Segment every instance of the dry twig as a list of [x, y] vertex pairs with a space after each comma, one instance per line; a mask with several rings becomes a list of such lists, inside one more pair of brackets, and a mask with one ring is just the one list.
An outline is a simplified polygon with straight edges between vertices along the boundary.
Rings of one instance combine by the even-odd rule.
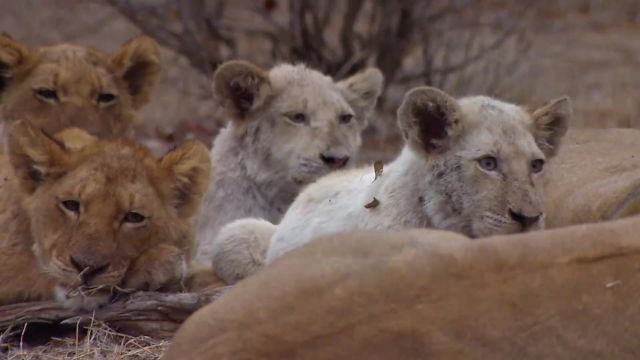
[[169, 338], [186, 318], [201, 307], [213, 301], [227, 291], [231, 287], [222, 287], [199, 293], [174, 293], [140, 292], [119, 300], [103, 308], [90, 312], [81, 312], [63, 307], [60, 303], [54, 301], [21, 303], [0, 307], [0, 331], [4, 338], [20, 332], [28, 323], [38, 323], [68, 325], [89, 325], [94, 321], [100, 321], [125, 334], [153, 336], [155, 338]]

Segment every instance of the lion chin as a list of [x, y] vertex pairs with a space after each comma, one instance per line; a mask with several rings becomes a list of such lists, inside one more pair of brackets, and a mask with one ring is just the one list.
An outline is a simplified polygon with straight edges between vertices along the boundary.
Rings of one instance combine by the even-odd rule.
[[110, 292], [100, 291], [91, 292], [91, 289], [86, 293], [78, 288], [71, 290], [61, 285], [59, 285], [54, 288], [54, 295], [56, 300], [61, 303], [64, 307], [76, 310], [94, 310], [108, 304], [111, 300], [113, 296]]

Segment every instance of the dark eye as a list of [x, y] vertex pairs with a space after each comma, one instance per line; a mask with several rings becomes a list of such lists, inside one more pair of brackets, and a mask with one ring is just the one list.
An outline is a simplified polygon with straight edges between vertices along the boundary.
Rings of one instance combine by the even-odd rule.
[[533, 173], [538, 173], [542, 171], [545, 163], [543, 159], [536, 159], [531, 161], [531, 169]]
[[306, 115], [303, 113], [297, 113], [290, 115], [289, 118], [292, 122], [300, 124], [306, 122]]
[[66, 200], [61, 202], [62, 207], [67, 210], [75, 213], [79, 213], [80, 209], [80, 204], [78, 201], [72, 200]]
[[99, 104], [100, 103], [104, 104], [113, 102], [116, 98], [117, 97], [113, 94], [109, 93], [99, 93], [96, 100]]
[[484, 157], [479, 159], [478, 162], [481, 168], [488, 171], [492, 171], [496, 170], [497, 166], [497, 160], [495, 157], [491, 156], [486, 156]]
[[145, 216], [139, 213], [135, 212], [129, 212], [127, 213], [126, 213], [123, 219], [124, 222], [131, 223], [139, 223], [143, 222], [146, 218]]
[[353, 118], [353, 115], [351, 114], [343, 114], [341, 115], [340, 116], [340, 123], [345, 124], [346, 124], [350, 123]]
[[57, 102], [59, 100], [56, 91], [52, 89], [40, 88], [42, 89], [36, 89], [35, 92], [36, 96], [46, 101], [55, 101]]

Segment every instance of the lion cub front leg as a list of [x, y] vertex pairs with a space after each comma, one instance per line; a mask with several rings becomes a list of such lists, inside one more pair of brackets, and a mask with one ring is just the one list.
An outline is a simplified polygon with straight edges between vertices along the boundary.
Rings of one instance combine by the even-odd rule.
[[123, 282], [123, 286], [128, 289], [144, 290], [148, 291], [165, 290], [177, 290], [181, 288], [181, 283], [187, 272], [187, 264], [184, 252], [176, 247], [164, 244], [162, 244], [149, 250], [140, 256], [131, 266]]
[[19, 249], [7, 247], [0, 247], [0, 305], [10, 304], [19, 302], [49, 300], [54, 298], [54, 290], [56, 283], [55, 279], [47, 274], [40, 271], [36, 258], [30, 250], [26, 249]]

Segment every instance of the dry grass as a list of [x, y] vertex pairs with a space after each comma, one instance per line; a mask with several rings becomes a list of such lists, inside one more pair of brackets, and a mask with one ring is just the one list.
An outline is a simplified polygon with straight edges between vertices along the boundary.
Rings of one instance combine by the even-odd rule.
[[[19, 359], [155, 359], [160, 357], [168, 345], [167, 339], [173, 335], [181, 323], [192, 313], [203, 306], [214, 301], [228, 291], [232, 286], [212, 286], [193, 293], [175, 293], [139, 292], [116, 301], [106, 307], [86, 313], [66, 308], [55, 301], [31, 302], [0, 306], [0, 358]], [[141, 334], [147, 336], [133, 336], [129, 334]]]
[[134, 337], [116, 332], [103, 323], [95, 321], [91, 323], [86, 329], [76, 328], [75, 333], [62, 337], [54, 337], [44, 345], [30, 345], [24, 338], [24, 331], [20, 337], [3, 345], [1, 336], [0, 341], [4, 354], [0, 352], [0, 357], [5, 355], [7, 359], [35, 359], [101, 359], [108, 360], [131, 359], [158, 359], [166, 349], [169, 344], [168, 340], [158, 340], [145, 336]]

